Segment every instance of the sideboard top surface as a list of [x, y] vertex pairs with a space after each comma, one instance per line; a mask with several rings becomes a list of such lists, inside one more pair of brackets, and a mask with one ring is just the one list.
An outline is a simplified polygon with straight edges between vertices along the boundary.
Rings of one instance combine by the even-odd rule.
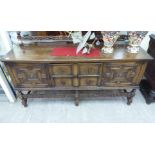
[[100, 56], [96, 57], [92, 57], [90, 58], [82, 56], [83, 57], [76, 56], [78, 57], [64, 56], [51, 56], [50, 53], [54, 47], [59, 47], [61, 46], [37, 45], [30, 45], [28, 46], [24, 46], [22, 47], [16, 46], [15, 45], [13, 49], [0, 59], [1, 61], [6, 62], [16, 62], [20, 61], [25, 62], [74, 62], [80, 62], [85, 61], [83, 62], [96, 61], [113, 61], [117, 60], [124, 61], [136, 61], [151, 60], [152, 58], [148, 53], [141, 48], [140, 47], [140, 51], [136, 54], [132, 54], [127, 52], [127, 48], [124, 46], [117, 46], [114, 48], [114, 52], [111, 54], [104, 54], [100, 53]]

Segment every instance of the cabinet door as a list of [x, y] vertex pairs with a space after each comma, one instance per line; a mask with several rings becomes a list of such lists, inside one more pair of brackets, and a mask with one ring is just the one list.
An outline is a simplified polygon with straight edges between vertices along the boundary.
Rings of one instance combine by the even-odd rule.
[[53, 82], [55, 87], [69, 87], [73, 86], [73, 65], [71, 64], [50, 64], [49, 67], [49, 71], [51, 79]]
[[46, 66], [45, 68], [44, 64], [22, 63], [7, 63], [6, 66], [11, 77], [13, 81], [15, 87], [26, 88], [43, 88], [51, 86], [46, 72]]
[[141, 74], [142, 64], [134, 62], [129, 62], [125, 63], [123, 62], [121, 63], [105, 63], [103, 66], [102, 82], [101, 82], [103, 86], [117, 87], [124, 86], [137, 85], [139, 82]]

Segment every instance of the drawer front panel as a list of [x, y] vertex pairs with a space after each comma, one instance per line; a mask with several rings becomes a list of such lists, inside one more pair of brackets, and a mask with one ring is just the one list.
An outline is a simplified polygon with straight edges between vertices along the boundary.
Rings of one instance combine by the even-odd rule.
[[108, 86], [112, 87], [119, 86], [127, 86], [134, 85], [138, 84], [138, 76], [140, 72], [141, 66], [140, 64], [132, 62], [127, 62], [129, 63], [108, 63], [104, 64], [103, 70], [102, 81], [103, 82], [101, 82], [103, 86]]
[[71, 64], [50, 64], [49, 67], [49, 72], [51, 80], [55, 88], [56, 87], [72, 87], [73, 85], [73, 65]]
[[68, 74], [68, 76], [73, 74], [73, 72], [72, 65], [70, 64], [54, 64], [49, 66], [50, 74], [53, 76], [67, 76]]
[[74, 81], [70, 78], [54, 78], [54, 83], [55, 87], [70, 87], [74, 84], [72, 82]]
[[79, 78], [80, 82], [80, 86], [97, 86], [98, 80], [98, 78], [96, 77], [81, 77], [83, 78]]
[[79, 63], [78, 66], [78, 74], [82, 76], [93, 75], [99, 76], [101, 67], [101, 63]]
[[10, 75], [13, 81], [15, 87], [26, 88], [41, 88], [50, 87], [49, 80], [47, 76], [46, 69], [46, 67], [42, 64], [33, 64], [15, 63], [11, 63], [6, 65], [8, 69]]

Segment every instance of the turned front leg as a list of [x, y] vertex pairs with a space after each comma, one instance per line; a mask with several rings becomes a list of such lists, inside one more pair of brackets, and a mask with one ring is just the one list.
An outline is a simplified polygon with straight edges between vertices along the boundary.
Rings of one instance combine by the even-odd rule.
[[19, 97], [20, 97], [22, 101], [21, 102], [24, 107], [27, 107], [28, 106], [27, 102], [28, 96], [29, 95], [31, 91], [28, 91], [27, 94], [23, 94], [22, 91], [18, 91], [19, 95]]
[[127, 90], [124, 90], [127, 98], [127, 105], [131, 105], [131, 104], [133, 100], [134, 95], [135, 96], [136, 89], [132, 89], [129, 93]]
[[79, 104], [79, 91], [77, 89], [75, 92], [75, 105], [78, 106]]
[[26, 107], [28, 106], [27, 102], [27, 98], [22, 98], [22, 104], [25, 108]]

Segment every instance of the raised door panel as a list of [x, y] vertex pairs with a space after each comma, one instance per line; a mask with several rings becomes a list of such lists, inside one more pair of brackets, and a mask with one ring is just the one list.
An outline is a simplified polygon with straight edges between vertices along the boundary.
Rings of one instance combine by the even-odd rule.
[[50, 82], [48, 78], [48, 76], [46, 72], [46, 67], [42, 64], [20, 63], [10, 63], [5, 66], [8, 68], [9, 73], [13, 80], [14, 85], [15, 87], [24, 88], [43, 88], [50, 87]]
[[105, 63], [103, 66], [102, 82], [101, 82], [103, 86], [116, 87], [137, 85], [139, 81], [139, 77], [142, 65], [140, 63], [132, 62], [122, 63], [124, 62], [120, 63]]
[[49, 67], [49, 72], [51, 79], [52, 80], [55, 87], [69, 87], [73, 86], [73, 65], [71, 64], [51, 64], [47, 67]]

